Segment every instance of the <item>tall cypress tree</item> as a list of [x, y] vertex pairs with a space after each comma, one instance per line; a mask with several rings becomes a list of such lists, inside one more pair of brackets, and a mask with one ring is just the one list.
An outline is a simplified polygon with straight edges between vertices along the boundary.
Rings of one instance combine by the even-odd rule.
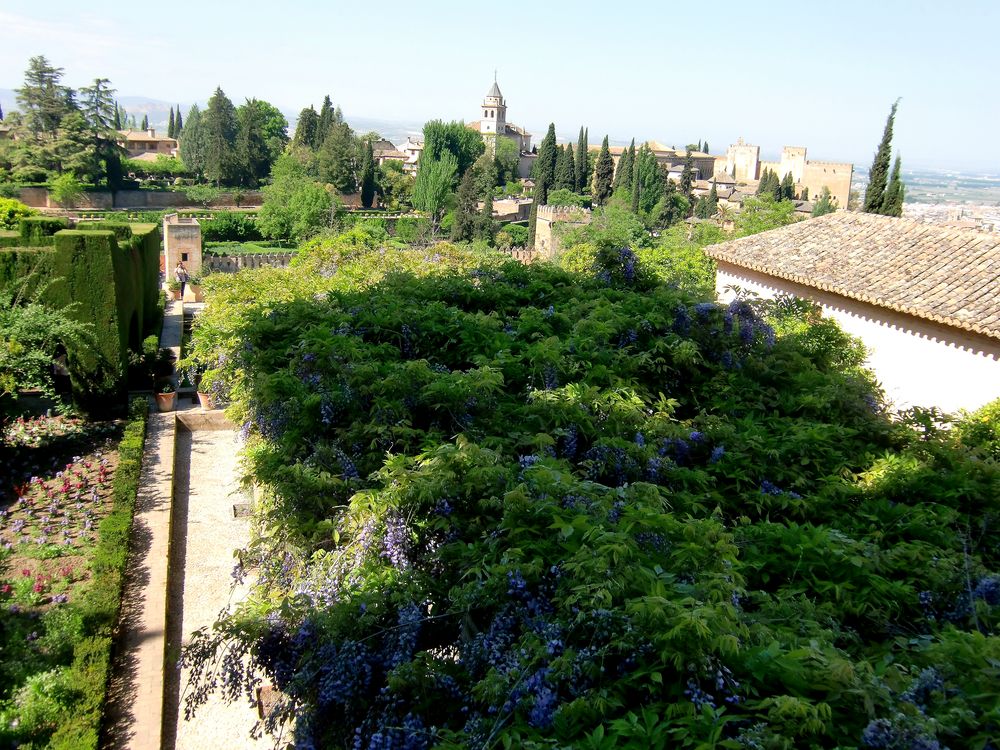
[[484, 204], [478, 218], [476, 234], [479, 239], [483, 240], [492, 245], [495, 240], [496, 228], [493, 216], [493, 209], [492, 190], [487, 190], [484, 197]]
[[766, 167], [761, 174], [755, 194], [758, 196], [765, 194], [770, 188], [770, 183], [769, 176], [770, 170]]
[[894, 120], [899, 102], [898, 98], [893, 104], [886, 122], [882, 138], [874, 158], [869, 173], [869, 181], [865, 193], [863, 204], [863, 211], [869, 213], [881, 213], [886, 199], [886, 189], [891, 157]]
[[794, 199], [794, 183], [791, 172], [787, 172], [783, 177], [780, 184], [780, 200], [790, 200]]
[[144, 114], [143, 117], [141, 125], [141, 129], [144, 130], [148, 130], [149, 128], [149, 124], [148, 117], [149, 116]]
[[[305, 146], [309, 148], [315, 148], [318, 139], [319, 117], [312, 105], [302, 109], [299, 114], [293, 139], [293, 143], [298, 146]], [[328, 133], [323, 133], [324, 139]]]
[[178, 104], [176, 109], [175, 124], [175, 138], [180, 138], [183, 127], [183, 120], [181, 112], [179, 105]]
[[206, 178], [218, 186], [238, 179], [238, 164], [236, 152], [237, 126], [235, 106], [218, 86], [209, 101], [202, 118], [202, 128], [204, 132], [204, 170]]
[[605, 135], [595, 167], [593, 198], [598, 205], [603, 205], [611, 194], [612, 188], [614, 167], [613, 160], [609, 152], [608, 137]]
[[566, 189], [572, 191], [575, 186], [575, 173], [573, 161], [572, 148], [570, 144], [565, 146], [557, 148], [557, 161], [555, 177], [553, 185], [553, 189]]
[[897, 154], [892, 171], [881, 213], [887, 216], [901, 217], [902, 215], [905, 187], [901, 179], [901, 157]]
[[360, 195], [361, 203], [364, 208], [371, 208], [374, 198], [376, 189], [375, 176], [375, 166], [371, 141], [366, 141], [364, 151], [361, 168], [360, 181]]
[[169, 111], [168, 125], [167, 132], [168, 137], [173, 138], [175, 134], [174, 131], [175, 127], [174, 112], [172, 105]]
[[478, 201], [476, 181], [477, 182], [476, 170], [468, 169], [462, 179], [457, 193], [451, 237], [452, 241], [470, 241], [475, 238], [476, 226], [478, 215], [477, 205]]
[[536, 185], [543, 185], [543, 199], [547, 198], [547, 194], [554, 184], [558, 157], [554, 124], [550, 123], [548, 130], [540, 145], [536, 162]]
[[639, 166], [638, 159], [633, 159], [632, 165], [631, 186], [631, 196], [630, 205], [633, 213], [638, 213], [639, 207], [640, 191]]
[[318, 117], [315, 139], [315, 146], [318, 147], [326, 137], [334, 120], [334, 111], [330, 95], [325, 95]]
[[709, 150], [709, 145], [707, 141], [708, 140], [706, 140], [703, 145], [703, 151], [706, 153], [710, 153]]
[[115, 105], [114, 122], [113, 126], [115, 130], [122, 130], [122, 114], [121, 109], [116, 100]]
[[588, 160], [588, 147], [586, 134], [584, 128], [581, 126], [579, 133], [575, 157], [575, 192], [582, 193], [587, 189], [589, 181]]
[[692, 187], [694, 178], [693, 167], [693, 158], [691, 150], [687, 149], [686, 155], [680, 180], [679, 189], [686, 199], [691, 203], [692, 195]]

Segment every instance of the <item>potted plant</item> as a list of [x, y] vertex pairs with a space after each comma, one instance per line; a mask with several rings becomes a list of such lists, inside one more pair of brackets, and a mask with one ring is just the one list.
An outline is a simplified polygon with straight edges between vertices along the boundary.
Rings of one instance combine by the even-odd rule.
[[157, 407], [160, 412], [169, 412], [174, 410], [176, 405], [176, 392], [174, 386], [168, 383], [162, 386], [156, 394]]
[[215, 408], [215, 399], [214, 394], [216, 382], [216, 375], [214, 371], [210, 371], [200, 375], [197, 379], [196, 393], [202, 409], [207, 410], [211, 410]]
[[203, 298], [201, 286], [202, 284], [202, 276], [199, 274], [192, 274], [189, 278], [185, 291], [184, 297], [184, 301], [199, 303], [203, 302]]
[[168, 281], [168, 289], [171, 295], [171, 298], [175, 300], [181, 300], [181, 286], [179, 281], [173, 280]]

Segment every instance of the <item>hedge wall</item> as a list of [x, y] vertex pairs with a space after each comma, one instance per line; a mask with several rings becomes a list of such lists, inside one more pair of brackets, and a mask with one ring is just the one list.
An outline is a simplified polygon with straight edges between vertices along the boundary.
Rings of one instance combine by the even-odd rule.
[[46, 294], [58, 307], [73, 304], [72, 314], [79, 319], [94, 324], [92, 345], [70, 354], [70, 371], [76, 403], [88, 410], [122, 395], [129, 348], [138, 349], [144, 336], [150, 333], [158, 321], [159, 231], [154, 227], [119, 244], [113, 231], [64, 230], [55, 235], [55, 250], [52, 268], [53, 283]]
[[21, 219], [19, 226], [20, 244], [25, 247], [34, 247], [53, 244], [52, 236], [58, 232], [69, 228], [69, 221], [64, 218], [58, 218], [43, 216], [33, 216]]
[[0, 288], [23, 283], [34, 271], [36, 282], [50, 278], [54, 254], [53, 248], [49, 247], [33, 248], [17, 247], [13, 248], [5, 248], [0, 245]]
[[81, 221], [76, 224], [75, 229], [82, 231], [112, 231], [115, 235], [119, 243], [132, 239], [133, 234], [132, 228], [129, 224], [123, 223], [118, 223], [107, 221]]

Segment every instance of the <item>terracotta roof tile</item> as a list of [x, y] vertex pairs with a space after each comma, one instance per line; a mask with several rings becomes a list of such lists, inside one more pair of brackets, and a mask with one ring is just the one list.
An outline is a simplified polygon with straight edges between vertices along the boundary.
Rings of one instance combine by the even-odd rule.
[[752, 270], [994, 338], [1000, 339], [1000, 235], [931, 225], [910, 220], [860, 213], [842, 211], [706, 248], [708, 256]]

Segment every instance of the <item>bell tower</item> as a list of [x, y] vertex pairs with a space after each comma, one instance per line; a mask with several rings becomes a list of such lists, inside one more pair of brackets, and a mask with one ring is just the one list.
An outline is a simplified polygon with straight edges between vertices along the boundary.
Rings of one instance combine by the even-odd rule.
[[482, 116], [480, 132], [484, 135], [504, 134], [506, 130], [506, 105], [501, 92], [495, 79], [484, 99], [482, 106]]

